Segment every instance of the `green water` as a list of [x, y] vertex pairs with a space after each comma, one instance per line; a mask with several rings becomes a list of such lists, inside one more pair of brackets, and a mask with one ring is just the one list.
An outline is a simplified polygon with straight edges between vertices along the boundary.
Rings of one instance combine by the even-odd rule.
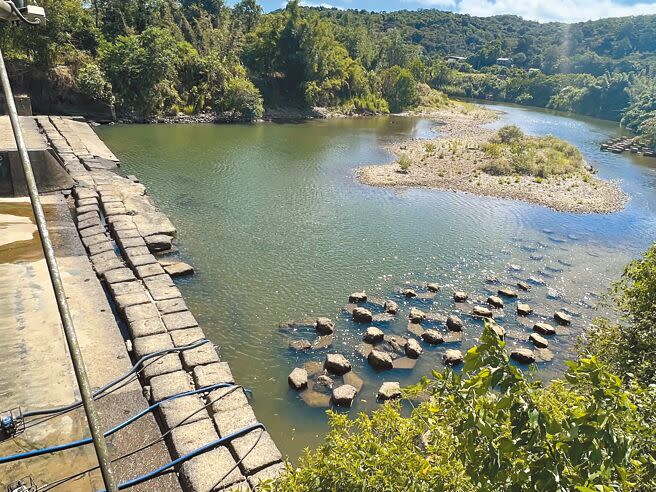
[[[540, 366], [545, 377], [559, 373], [577, 335], [593, 316], [604, 312], [595, 308], [600, 296], [630, 258], [637, 256], [656, 236], [656, 160], [598, 152], [599, 142], [616, 133], [615, 125], [507, 106], [501, 123], [514, 122], [533, 134], [553, 133], [578, 145], [603, 178], [619, 179], [631, 199], [624, 212], [608, 215], [574, 215], [527, 204], [443, 191], [378, 189], [359, 184], [353, 177], [358, 166], [391, 160], [383, 145], [399, 138], [428, 138], [432, 121], [395, 117], [368, 119], [321, 121], [293, 124], [152, 126], [118, 126], [98, 128], [101, 136], [122, 161], [125, 174], [136, 174], [179, 230], [178, 256], [194, 265], [198, 274], [179, 283], [189, 305], [208, 335], [217, 344], [239, 382], [253, 389], [255, 410], [283, 451], [294, 459], [304, 447], [316, 444], [326, 429], [325, 409], [308, 407], [287, 387], [286, 376], [297, 365], [324, 358], [327, 349], [308, 354], [291, 353], [287, 347], [289, 334], [278, 329], [280, 322], [324, 315], [337, 319], [337, 336], [331, 349], [345, 354], [366, 383], [350, 413], [375, 408], [375, 394], [382, 380], [397, 380], [407, 385], [434, 367], [441, 367], [441, 353], [447, 348], [468, 349], [480, 334], [481, 324], [468, 318], [463, 341], [427, 348], [414, 370], [375, 374], [356, 351], [364, 327], [353, 325], [342, 310], [351, 291], [364, 290], [375, 297], [399, 299], [405, 311], [411, 305], [443, 313], [455, 312], [449, 296], [454, 288], [466, 290], [480, 297], [492, 292], [484, 277], [493, 274], [510, 283], [532, 276], [542, 277], [548, 285], [535, 287], [525, 298], [539, 314], [522, 323], [509, 308], [502, 322], [510, 332], [509, 344], [525, 346], [532, 322], [562, 306], [576, 313], [572, 329], [561, 333], [551, 344], [557, 358]], [[421, 286], [429, 280], [445, 286], [435, 298], [404, 302], [395, 292], [404, 285]], [[387, 332], [407, 335], [405, 320], [384, 325]], [[547, 288], [558, 290], [561, 299], [548, 299]], [[509, 271], [509, 263], [521, 265], [522, 272]], [[310, 338], [310, 333], [301, 331], [293, 336]]]

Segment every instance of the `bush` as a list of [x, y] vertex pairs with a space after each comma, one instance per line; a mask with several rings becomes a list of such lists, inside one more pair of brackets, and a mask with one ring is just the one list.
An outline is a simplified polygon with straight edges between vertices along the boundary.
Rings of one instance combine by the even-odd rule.
[[[288, 466], [286, 474], [263, 489], [273, 491], [352, 491], [359, 490], [404, 491], [567, 491], [656, 490], [654, 440], [656, 435], [648, 420], [655, 413], [650, 404], [655, 401], [656, 389], [630, 391], [593, 356], [569, 363], [565, 376], [546, 387], [528, 377], [510, 362], [503, 343], [488, 325], [484, 330], [480, 345], [468, 350], [462, 375], [447, 368], [406, 391], [406, 397], [416, 401], [408, 418], [400, 415], [401, 404], [387, 404], [369, 416], [361, 414], [354, 421], [343, 415], [329, 412], [332, 429], [319, 449], [304, 455], [298, 468]], [[636, 406], [634, 398], [646, 403]]]
[[402, 172], [407, 173], [411, 167], [412, 163], [410, 159], [407, 155], [402, 155], [398, 160], [397, 162]]
[[524, 138], [524, 134], [518, 126], [514, 125], [508, 125], [503, 127], [498, 130], [496, 138], [500, 143], [509, 144], [520, 141]]
[[89, 63], [79, 70], [76, 77], [76, 82], [78, 90], [83, 94], [93, 100], [104, 102], [110, 104], [114, 104], [114, 98], [111, 84], [108, 82], [100, 68], [95, 63]]

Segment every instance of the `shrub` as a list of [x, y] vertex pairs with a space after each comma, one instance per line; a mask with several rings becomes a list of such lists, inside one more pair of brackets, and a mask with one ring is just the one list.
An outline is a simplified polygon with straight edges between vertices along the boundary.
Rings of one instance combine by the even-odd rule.
[[501, 143], [508, 144], [515, 142], [520, 141], [524, 138], [524, 134], [520, 128], [515, 125], [508, 125], [503, 127], [498, 130], [496, 139]]
[[89, 63], [78, 71], [76, 78], [77, 87], [80, 92], [93, 100], [101, 101], [110, 104], [114, 104], [114, 98], [111, 85], [107, 80], [99, 66], [93, 63]]
[[402, 155], [398, 160], [397, 162], [402, 172], [407, 173], [411, 167], [412, 163], [410, 159], [407, 155]]
[[656, 389], [640, 390], [641, 407], [632, 401], [635, 395], [622, 386], [621, 380], [610, 372], [593, 356], [569, 363], [565, 376], [545, 387], [510, 363], [504, 344], [487, 324], [479, 345], [468, 350], [462, 375], [450, 369], [436, 372], [405, 392], [413, 408], [408, 417], [401, 416], [399, 404], [387, 404], [369, 416], [362, 414], [352, 421], [345, 415], [329, 412], [332, 429], [319, 450], [304, 454], [298, 468], [288, 467], [286, 474], [263, 489], [290, 492], [371, 490], [400, 491], [567, 491], [656, 490], [654, 461], [656, 453], [651, 442], [656, 436], [647, 419], [655, 414], [650, 405], [656, 396]]

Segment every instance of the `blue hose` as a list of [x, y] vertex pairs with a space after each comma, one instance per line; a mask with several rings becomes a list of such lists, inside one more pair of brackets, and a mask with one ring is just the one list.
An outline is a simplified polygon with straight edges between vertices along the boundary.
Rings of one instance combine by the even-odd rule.
[[[162, 466], [146, 474], [119, 484], [117, 489], [122, 490], [137, 485], [153, 478], [160, 474], [169, 468], [171, 468], [191, 459], [207, 451], [224, 443], [244, 435], [256, 429], [266, 430], [265, 425], [259, 423], [243, 428], [223, 437], [209, 443]], [[106, 492], [104, 489], [102, 492]]]
[[[107, 437], [127, 426], [157, 408], [163, 403], [179, 398], [224, 387], [234, 387], [234, 384], [222, 383], [211, 385], [198, 389], [177, 394], [164, 399], [154, 404], [107, 431], [103, 434]], [[2, 464], [69, 449], [92, 443], [93, 439], [91, 437], [64, 444], [38, 449], [23, 453], [0, 457], [0, 464]]]

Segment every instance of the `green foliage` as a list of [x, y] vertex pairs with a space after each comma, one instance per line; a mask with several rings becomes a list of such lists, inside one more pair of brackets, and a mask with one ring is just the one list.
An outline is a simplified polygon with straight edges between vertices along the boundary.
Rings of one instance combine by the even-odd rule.
[[489, 159], [482, 169], [492, 175], [527, 175], [536, 177], [536, 182], [553, 175], [562, 175], [576, 173], [584, 173], [584, 159], [579, 150], [571, 144], [552, 136], [538, 137], [525, 136], [518, 127], [512, 125], [501, 128], [488, 144], [482, 148]]
[[555, 380], [546, 387], [528, 377], [510, 362], [503, 343], [487, 325], [480, 344], [467, 352], [463, 374], [447, 369], [405, 391], [407, 398], [419, 400], [408, 417], [402, 417], [399, 404], [387, 404], [369, 416], [362, 414], [352, 421], [345, 415], [330, 413], [332, 429], [321, 446], [314, 452], [306, 452], [298, 468], [289, 467], [280, 479], [265, 486], [264, 490], [279, 491], [405, 490], [416, 491], [529, 491], [656, 490], [654, 479], [656, 452], [653, 447], [654, 429], [649, 423], [655, 411], [649, 404], [656, 396], [654, 388], [629, 390], [594, 357], [586, 357], [570, 363], [563, 379]]
[[79, 69], [76, 80], [77, 88], [81, 93], [94, 100], [102, 101], [110, 104], [114, 104], [114, 96], [112, 92], [112, 86], [106, 79], [100, 68], [95, 63], [90, 63]]
[[398, 66], [394, 66], [383, 71], [381, 75], [382, 81], [382, 91], [383, 97], [388, 101], [391, 112], [400, 112], [416, 106], [419, 102], [419, 95], [417, 91], [417, 84], [410, 70]]
[[647, 250], [642, 258], [631, 262], [625, 269], [621, 279], [616, 283], [613, 290], [614, 298], [623, 317], [620, 323], [613, 323], [604, 319], [596, 320], [587, 337], [586, 349], [591, 352], [597, 354], [619, 374], [628, 379], [634, 378], [643, 384], [656, 384], [656, 243]]
[[412, 163], [411, 159], [406, 155], [405, 154], [401, 156], [400, 156], [397, 162], [402, 172], [407, 173], [411, 167]]

